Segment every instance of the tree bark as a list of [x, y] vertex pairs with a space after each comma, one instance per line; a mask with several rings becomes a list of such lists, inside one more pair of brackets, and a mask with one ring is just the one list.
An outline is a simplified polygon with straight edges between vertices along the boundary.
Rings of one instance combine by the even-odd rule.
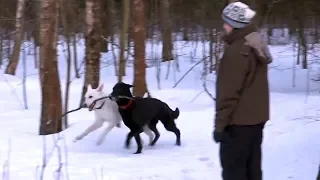
[[[107, 2], [105, 0], [101, 0], [101, 7], [100, 5], [101, 9], [101, 17], [100, 17], [101, 19], [102, 33], [104, 37], [108, 39], [109, 35], [109, 31], [108, 31], [110, 27], [108, 27], [109, 23], [108, 25], [107, 8]], [[108, 41], [104, 40], [102, 41], [101, 42], [101, 52], [109, 52], [108, 45], [109, 47], [109, 45]]]
[[73, 3], [69, 1], [67, 2], [68, 6], [67, 6], [69, 9], [67, 15], [67, 20], [71, 19], [71, 25], [70, 29], [72, 28], [71, 32], [72, 31], [73, 32], [72, 37], [73, 56], [73, 65], [76, 79], [81, 77], [79, 72], [80, 70], [78, 67], [78, 58], [77, 41], [77, 19], [75, 18], [70, 19], [72, 18], [70, 17], [75, 17], [77, 13], [78, 10], [76, 5], [70, 3]]
[[[64, 102], [63, 113], [66, 113], [68, 110], [68, 105], [69, 95], [71, 80], [71, 35], [69, 26], [67, 20], [67, 13], [66, 8], [68, 8], [67, 3], [69, 3], [65, 0], [60, 0], [60, 13], [63, 26], [63, 29], [66, 43], [67, 47], [67, 60], [66, 58], [67, 64], [67, 68], [66, 75], [67, 73], [66, 82], [66, 87], [65, 91]], [[62, 119], [64, 127], [64, 128], [68, 128], [68, 117], [67, 115]]]
[[120, 41], [120, 47], [119, 64], [119, 68], [118, 81], [120, 82], [122, 81], [122, 77], [125, 76], [126, 61], [125, 60], [125, 52], [127, 48], [126, 46], [128, 43], [127, 44], [128, 38], [128, 31], [129, 23], [130, 5], [130, 0], [123, 0], [123, 3], [122, 8], [123, 6], [122, 15], [122, 23]]
[[24, 14], [25, 4], [25, 0], [19, 0], [17, 5], [16, 18], [16, 26], [15, 41], [12, 55], [8, 65], [5, 72], [6, 74], [15, 75], [18, 63], [19, 63], [20, 52], [21, 46], [24, 36]]
[[133, 0], [132, 8], [133, 12], [133, 30], [134, 52], [134, 79], [133, 86], [134, 84], [133, 92], [134, 96], [143, 96], [147, 91], [146, 82], [145, 75], [146, 77], [145, 64], [145, 39], [146, 34], [144, 6], [144, 0]]
[[40, 31], [40, 65], [41, 63], [40, 72], [40, 77], [42, 97], [42, 106], [40, 123], [39, 134], [42, 135], [46, 135], [58, 133], [62, 131], [62, 123], [60, 117], [62, 113], [62, 103], [60, 83], [57, 65], [57, 33], [58, 11], [58, 0], [41, 0]]
[[173, 60], [173, 56], [172, 52], [173, 48], [172, 37], [172, 23], [170, 15], [170, 7], [169, 0], [161, 0], [160, 3], [160, 8], [161, 16], [160, 21], [161, 19], [162, 40], [163, 41], [162, 48], [162, 61], [164, 62]]
[[[36, 19], [34, 23], [34, 26], [32, 30], [32, 36], [34, 41], [35, 47], [39, 47], [40, 45], [40, 31], [39, 33], [40, 25], [40, 1], [32, 1], [32, 6], [31, 4], [32, 10], [33, 12], [35, 17], [34, 18]], [[37, 64], [39, 63], [36, 60]]]
[[83, 104], [84, 100], [84, 96], [87, 90], [87, 84], [91, 84], [93, 88], [97, 88], [99, 84], [100, 74], [100, 61], [101, 41], [103, 40], [101, 37], [102, 33], [101, 33], [100, 10], [101, 1], [99, 0], [86, 0], [86, 35], [86, 39], [85, 46], [86, 44], [85, 57], [85, 75], [84, 86], [83, 86], [81, 99], [80, 106]]

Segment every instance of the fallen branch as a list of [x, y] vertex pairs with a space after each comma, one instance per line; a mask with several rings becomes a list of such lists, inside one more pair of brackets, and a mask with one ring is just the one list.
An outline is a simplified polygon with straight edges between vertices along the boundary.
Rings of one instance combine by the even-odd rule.
[[189, 102], [192, 103], [204, 92], [206, 92], [204, 90], [199, 93], [193, 98], [191, 98], [193, 99]]

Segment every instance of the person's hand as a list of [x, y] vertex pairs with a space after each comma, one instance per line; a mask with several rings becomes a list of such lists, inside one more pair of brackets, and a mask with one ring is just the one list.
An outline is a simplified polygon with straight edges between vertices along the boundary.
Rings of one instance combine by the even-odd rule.
[[228, 140], [230, 138], [228, 133], [223, 131], [221, 132], [214, 131], [213, 134], [213, 139], [216, 143], [220, 143], [220, 142]]

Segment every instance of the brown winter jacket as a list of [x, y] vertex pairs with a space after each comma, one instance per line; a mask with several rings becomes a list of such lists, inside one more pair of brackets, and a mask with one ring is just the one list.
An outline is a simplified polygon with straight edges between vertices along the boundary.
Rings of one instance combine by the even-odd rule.
[[268, 64], [272, 62], [272, 58], [267, 45], [262, 39], [256, 28], [252, 24], [242, 29], [235, 30], [224, 37], [227, 46], [220, 62], [217, 75], [216, 90], [216, 106], [215, 127], [215, 131], [220, 132], [224, 130], [227, 125], [254, 125], [265, 122], [269, 119], [269, 100], [268, 69]]

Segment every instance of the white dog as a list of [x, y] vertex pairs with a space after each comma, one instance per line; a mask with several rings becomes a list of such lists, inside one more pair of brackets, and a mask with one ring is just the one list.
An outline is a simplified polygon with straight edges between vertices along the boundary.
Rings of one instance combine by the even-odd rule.
[[[90, 133], [96, 130], [101, 127], [102, 127], [104, 122], [108, 122], [107, 126], [102, 133], [96, 143], [97, 146], [102, 144], [106, 135], [116, 126], [120, 128], [120, 126], [122, 119], [118, 109], [118, 104], [117, 106], [116, 102], [112, 101], [108, 98], [101, 100], [97, 101], [94, 105], [93, 102], [94, 100], [107, 96], [103, 91], [104, 84], [100, 84], [98, 88], [97, 89], [93, 89], [90, 84], [89, 84], [87, 88], [87, 91], [85, 95], [85, 104], [89, 107], [89, 111], [94, 111], [95, 113], [95, 121], [82, 133], [75, 138], [74, 141], [75, 142], [82, 139]], [[150, 144], [153, 140], [154, 136], [152, 132], [147, 125], [143, 127], [144, 132], [149, 138], [149, 142]]]

